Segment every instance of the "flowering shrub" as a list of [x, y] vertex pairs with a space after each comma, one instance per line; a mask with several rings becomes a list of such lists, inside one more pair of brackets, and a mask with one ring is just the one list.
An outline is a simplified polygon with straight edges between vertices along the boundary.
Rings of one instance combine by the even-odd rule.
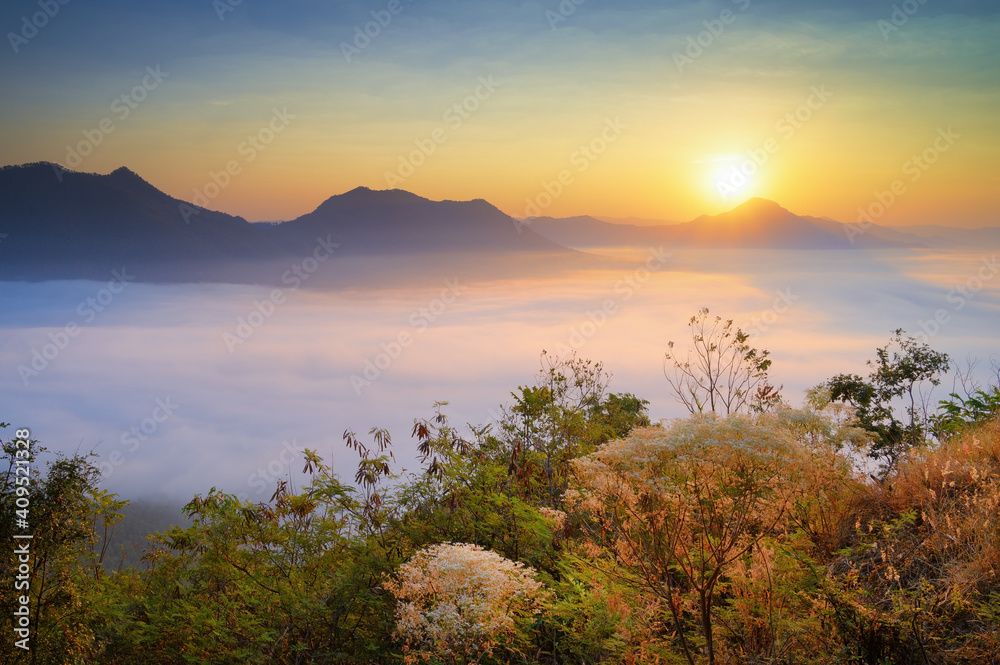
[[407, 663], [434, 657], [449, 663], [475, 663], [492, 654], [497, 645], [513, 638], [524, 619], [539, 612], [547, 594], [532, 569], [475, 545], [444, 543], [425, 548], [400, 567], [395, 578], [387, 580], [384, 585], [397, 600], [395, 636], [405, 642]]

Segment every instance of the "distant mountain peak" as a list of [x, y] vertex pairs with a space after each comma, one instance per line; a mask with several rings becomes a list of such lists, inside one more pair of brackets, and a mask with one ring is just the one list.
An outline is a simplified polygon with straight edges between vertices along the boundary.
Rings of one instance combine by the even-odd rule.
[[771, 200], [758, 197], [754, 197], [729, 210], [713, 215], [704, 214], [691, 221], [686, 225], [705, 226], [715, 228], [732, 227], [754, 227], [769, 226], [775, 224], [785, 224], [793, 219], [802, 219], [779, 204]]
[[396, 188], [392, 189], [375, 189], [365, 186], [359, 186], [342, 194], [334, 196], [361, 196], [378, 197], [396, 195], [401, 194], [418, 198], [423, 198], [406, 190]]
[[411, 204], [415, 202], [427, 202], [428, 200], [405, 190], [397, 189], [376, 190], [362, 185], [346, 192], [330, 196], [319, 207], [328, 209], [345, 205], [351, 206], [394, 205]]
[[280, 226], [286, 236], [297, 238], [300, 243], [313, 241], [317, 233], [329, 234], [344, 246], [363, 254], [459, 251], [516, 252], [544, 252], [565, 253], [569, 250], [527, 229], [521, 229], [511, 222], [511, 217], [483, 199], [461, 201], [429, 199], [402, 189], [375, 190], [365, 187], [357, 187], [346, 192], [328, 198], [314, 210]]
[[151, 187], [153, 186], [135, 172], [124, 166], [123, 166], [116, 169], [107, 175], [101, 177], [107, 177], [122, 182], [129, 182], [140, 183]]
[[145, 196], [163, 197], [167, 196], [157, 188], [135, 172], [126, 167], [122, 166], [105, 176], [97, 176], [106, 179], [117, 186], [137, 194]]
[[359, 186], [342, 194], [343, 196], [356, 195], [366, 195], [372, 193], [376, 191], [366, 186]]
[[759, 197], [753, 197], [741, 204], [731, 210], [730, 213], [750, 213], [756, 215], [790, 214], [790, 211], [779, 204], [775, 201]]

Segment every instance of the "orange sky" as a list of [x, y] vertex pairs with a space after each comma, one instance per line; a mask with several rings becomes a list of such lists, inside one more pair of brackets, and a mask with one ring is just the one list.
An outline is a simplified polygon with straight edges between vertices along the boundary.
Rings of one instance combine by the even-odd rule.
[[[18, 94], [4, 96], [0, 147], [6, 164], [50, 159], [83, 171], [108, 172], [125, 164], [161, 189], [185, 201], [223, 184], [207, 206], [256, 220], [289, 219], [310, 211], [326, 198], [361, 185], [380, 189], [396, 186], [433, 199], [485, 198], [513, 216], [586, 214], [681, 221], [731, 208], [752, 195], [772, 199], [795, 212], [857, 222], [859, 208], [883, 212], [875, 221], [887, 224], [934, 223], [968, 226], [999, 224], [1000, 80], [997, 7], [988, 2], [928, 3], [898, 26], [888, 23], [890, 9], [853, 1], [838, 9], [813, 10], [788, 0], [618, 4], [593, 0], [561, 15], [556, 2], [406, 3], [387, 20], [379, 3], [256, 7], [247, 2], [218, 17], [206, 2], [120, 10], [114, 2], [67, 6], [40, 33], [5, 56], [0, 72]], [[0, 13], [2, 25], [18, 26], [23, 8], [15, 5]], [[375, 34], [365, 43], [357, 29]]]

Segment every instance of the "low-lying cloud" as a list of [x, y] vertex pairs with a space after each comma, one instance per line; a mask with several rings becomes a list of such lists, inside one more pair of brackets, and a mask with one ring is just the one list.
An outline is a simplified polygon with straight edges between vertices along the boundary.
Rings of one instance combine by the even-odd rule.
[[[278, 477], [301, 478], [301, 449], [318, 449], [346, 479], [353, 476], [354, 457], [341, 443], [345, 428], [364, 436], [372, 426], [390, 428], [401, 464], [413, 469], [415, 445], [408, 435], [414, 417], [429, 417], [434, 400], [450, 401], [446, 411], [455, 423], [489, 423], [517, 385], [532, 383], [541, 349], [576, 353], [601, 362], [614, 374], [611, 389], [648, 398], [653, 419], [684, 415], [670, 395], [661, 370], [667, 340], [687, 346], [687, 319], [702, 306], [755, 332], [754, 341], [772, 352], [772, 376], [793, 403], [800, 402], [804, 390], [838, 372], [867, 373], [864, 363], [898, 326], [919, 334], [919, 324], [947, 305], [947, 293], [973, 275], [984, 257], [973, 254], [814, 252], [683, 252], [678, 252], [627, 295], [617, 287], [635, 268], [582, 271], [569, 277], [468, 282], [454, 275], [463, 290], [449, 302], [435, 305], [433, 322], [417, 331], [411, 316], [439, 298], [445, 284], [415, 287], [294, 292], [231, 354], [224, 338], [270, 289], [252, 286], [131, 284], [25, 385], [17, 369], [74, 316], [77, 304], [101, 285], [94, 282], [5, 283], [0, 298], [0, 418], [26, 428], [53, 451], [93, 451], [107, 487], [127, 497], [158, 495], [181, 500], [216, 486], [254, 500], [267, 500]], [[927, 341], [960, 362], [970, 355], [986, 359], [995, 351], [995, 322], [1000, 319], [1000, 279], [989, 281]], [[350, 382], [402, 332], [411, 333], [411, 343], [379, 360], [379, 375], [359, 392]]]

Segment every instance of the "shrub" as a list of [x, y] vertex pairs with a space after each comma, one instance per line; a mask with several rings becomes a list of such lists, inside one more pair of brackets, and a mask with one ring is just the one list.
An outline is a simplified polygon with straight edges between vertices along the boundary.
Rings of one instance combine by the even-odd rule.
[[450, 663], [477, 663], [493, 654], [494, 649], [503, 642], [510, 644], [524, 620], [539, 612], [547, 595], [532, 569], [475, 545], [446, 543], [431, 546], [420, 551], [399, 568], [395, 579], [387, 579], [384, 585], [398, 601], [396, 613], [396, 638], [405, 641], [407, 663], [434, 657]]

